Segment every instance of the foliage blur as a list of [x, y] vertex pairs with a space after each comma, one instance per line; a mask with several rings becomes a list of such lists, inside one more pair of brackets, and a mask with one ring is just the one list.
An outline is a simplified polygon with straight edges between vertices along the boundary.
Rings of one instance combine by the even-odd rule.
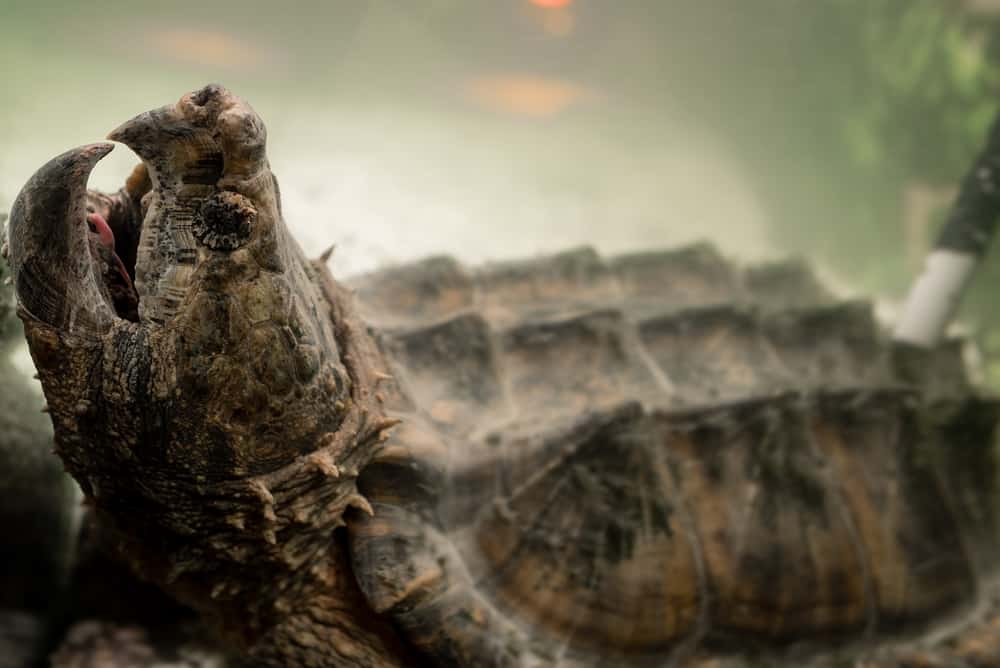
[[[825, 258], [872, 294], [902, 295], [933, 243], [959, 181], [982, 142], [998, 108], [1000, 85], [1000, 26], [992, 3], [963, 3], [934, 0], [841, 0], [798, 4], [801, 13], [780, 29], [784, 35], [798, 35], [793, 49], [776, 48], [764, 57], [774, 79], [799, 76], [795, 95], [746, 89], [734, 94], [733, 105], [741, 99], [778, 99], [780, 110], [752, 107], [761, 124], [777, 124], [762, 136], [784, 136], [771, 167], [758, 172], [761, 191], [768, 193], [768, 219], [777, 238], [813, 257]], [[995, 247], [966, 298], [962, 316], [991, 361], [1000, 356], [1000, 311], [993, 295], [1000, 278], [1000, 252]], [[990, 382], [1000, 383], [1000, 367], [991, 362]], [[749, 145], [748, 152], [762, 154], [766, 147]], [[824, 175], [823, 179], [802, 179], [802, 173]]]

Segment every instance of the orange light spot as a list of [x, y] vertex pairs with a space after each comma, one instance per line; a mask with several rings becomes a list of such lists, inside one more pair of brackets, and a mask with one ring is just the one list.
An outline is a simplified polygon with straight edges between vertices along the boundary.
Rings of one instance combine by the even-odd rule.
[[567, 37], [573, 33], [575, 26], [575, 20], [571, 11], [546, 11], [542, 18], [542, 26], [546, 33], [556, 37]]
[[564, 8], [570, 6], [574, 0], [530, 0], [531, 4], [546, 9], [555, 9]]
[[221, 31], [190, 29], [166, 29], [156, 31], [149, 35], [148, 46], [162, 57], [177, 61], [236, 69], [252, 69], [261, 65], [266, 60], [265, 55], [251, 44]]
[[467, 100], [477, 105], [494, 111], [514, 115], [541, 118], [555, 116], [571, 107], [596, 99], [598, 95], [593, 90], [570, 81], [545, 78], [533, 75], [520, 75], [513, 74], [479, 77], [468, 81], [464, 87], [464, 95]]

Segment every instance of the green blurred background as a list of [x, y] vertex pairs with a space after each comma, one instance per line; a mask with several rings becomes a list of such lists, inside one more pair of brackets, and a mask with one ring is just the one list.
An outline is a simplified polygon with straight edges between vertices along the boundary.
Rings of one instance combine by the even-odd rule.
[[[179, 1], [158, 5], [110, 0], [85, 3], [0, 0], [0, 62], [4, 83], [0, 108], [0, 211], [8, 208], [21, 184], [44, 161], [67, 148], [99, 139], [121, 121], [214, 80], [248, 98], [268, 124], [272, 167], [282, 181], [288, 223], [310, 253], [336, 242], [335, 272], [342, 275], [441, 251], [474, 261], [538, 253], [588, 243], [607, 253], [710, 239], [739, 260], [792, 253], [806, 255], [844, 290], [899, 300], [919, 266], [957, 184], [996, 111], [1000, 76], [1000, 2], [933, 0], [339, 0], [276, 3]], [[1000, 305], [993, 304], [992, 286], [1000, 284], [1000, 255], [994, 254], [966, 302], [965, 322], [989, 355], [1000, 352]], [[94, 187], [116, 189], [136, 158], [121, 146], [94, 173]]]

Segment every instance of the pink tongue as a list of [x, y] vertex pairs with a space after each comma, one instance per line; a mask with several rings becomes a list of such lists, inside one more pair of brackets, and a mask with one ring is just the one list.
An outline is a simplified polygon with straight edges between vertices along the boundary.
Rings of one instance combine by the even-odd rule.
[[98, 235], [101, 245], [114, 251], [115, 247], [115, 238], [112, 230], [104, 218], [99, 213], [89, 213], [86, 218], [87, 222], [91, 224]]
[[114, 251], [115, 249], [115, 239], [114, 234], [104, 217], [97, 213], [89, 213], [86, 219], [88, 223], [92, 225], [94, 230], [98, 236], [99, 243], [103, 246], [107, 248], [112, 252], [113, 260], [117, 264], [117, 269], [129, 290], [133, 289], [132, 281], [123, 263]]

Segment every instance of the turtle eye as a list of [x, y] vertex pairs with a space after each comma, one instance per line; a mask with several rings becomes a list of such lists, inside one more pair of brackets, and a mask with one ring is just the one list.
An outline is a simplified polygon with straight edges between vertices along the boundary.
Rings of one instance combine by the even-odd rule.
[[97, 229], [95, 225], [92, 221], [88, 219], [86, 222], [89, 229], [91, 233], [97, 233]]

